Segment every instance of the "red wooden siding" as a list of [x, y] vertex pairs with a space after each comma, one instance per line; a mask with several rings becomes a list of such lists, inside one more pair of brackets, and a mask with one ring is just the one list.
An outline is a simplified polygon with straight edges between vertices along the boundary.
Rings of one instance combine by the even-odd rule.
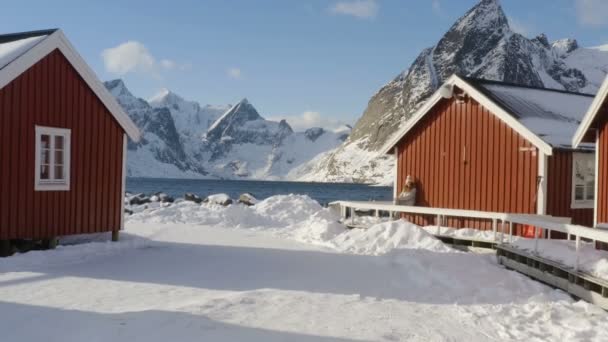
[[[59, 51], [55, 50], [15, 80], [0, 90], [0, 155], [2, 161], [0, 165], [0, 239], [30, 238], [34, 239], [73, 234], [101, 232], [119, 229], [122, 210], [122, 188], [123, 130], [110, 113]], [[35, 125], [65, 128], [71, 129], [71, 174], [70, 191], [34, 191], [35, 163]]]
[[[442, 101], [410, 131], [399, 144], [397, 187], [400, 193], [407, 174], [413, 176], [417, 183], [417, 204], [423, 206], [501, 212], [524, 213], [536, 213], [538, 162], [537, 152], [529, 142], [486, 109], [471, 99], [464, 103], [458, 103], [452, 99]], [[466, 219], [449, 219], [447, 225], [458, 228], [465, 227], [481, 229], [488, 229], [492, 226], [486, 221]], [[434, 224], [433, 218], [408, 215], [404, 216], [419, 225]]]
[[553, 155], [548, 158], [547, 193], [547, 202], [546, 211], [548, 215], [563, 217], [572, 217], [572, 223], [591, 227], [593, 225], [593, 208], [587, 209], [571, 209], [573, 153], [571, 151], [559, 150], [554, 150]]
[[600, 114], [599, 127], [599, 139], [597, 148], [598, 150], [598, 167], [596, 179], [598, 183], [597, 219], [597, 223], [608, 223], [608, 105], [605, 103]]

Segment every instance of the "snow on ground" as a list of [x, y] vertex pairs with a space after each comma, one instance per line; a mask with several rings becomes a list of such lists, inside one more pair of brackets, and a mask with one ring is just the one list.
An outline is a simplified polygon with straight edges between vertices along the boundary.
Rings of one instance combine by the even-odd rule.
[[53, 251], [33, 252], [0, 260], [0, 330], [7, 341], [135, 341], [430, 341], [599, 341], [608, 339], [608, 314], [592, 305], [574, 301], [568, 296], [497, 265], [493, 257], [455, 251], [435, 240], [422, 229], [403, 221], [382, 223], [366, 231], [347, 231], [338, 223], [333, 213], [305, 196], [276, 196], [249, 207], [234, 205], [226, 207], [210, 204], [179, 203], [167, 207], [155, 206], [128, 217], [119, 243], [103, 242], [99, 236], [92, 243], [83, 243], [82, 236]]
[[[581, 241], [579, 252], [579, 265], [580, 269], [596, 277], [608, 280], [608, 251], [597, 250], [594, 243], [588, 243]], [[550, 240], [538, 239], [538, 253], [542, 256], [558, 262], [567, 266], [574, 267], [576, 263], [576, 246], [575, 241], [561, 240]], [[533, 239], [521, 239], [513, 243], [515, 247], [531, 252], [535, 252], [535, 243]]]

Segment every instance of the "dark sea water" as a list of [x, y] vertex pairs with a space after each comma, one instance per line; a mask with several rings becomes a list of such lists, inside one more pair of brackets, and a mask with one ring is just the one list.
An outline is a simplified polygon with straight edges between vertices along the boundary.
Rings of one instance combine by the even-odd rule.
[[330, 202], [338, 200], [392, 200], [392, 187], [381, 187], [356, 184], [328, 183], [313, 183], [291, 182], [259, 181], [211, 180], [158, 179], [146, 178], [127, 178], [126, 188], [129, 193], [139, 193], [152, 194], [156, 192], [164, 192], [174, 197], [183, 197], [186, 192], [192, 192], [203, 198], [209, 195], [219, 193], [225, 193], [236, 199], [242, 193], [247, 192], [251, 193], [259, 199], [264, 199], [273, 195], [286, 194], [296, 194], [307, 195], [324, 205]]

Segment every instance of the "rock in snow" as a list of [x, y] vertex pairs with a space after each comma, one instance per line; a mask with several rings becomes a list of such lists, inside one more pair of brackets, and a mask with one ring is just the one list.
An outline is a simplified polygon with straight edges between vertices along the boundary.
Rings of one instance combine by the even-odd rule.
[[204, 201], [206, 203], [215, 204], [223, 206], [227, 206], [233, 203], [233, 200], [227, 194], [223, 193], [219, 194], [216, 194], [208, 196]]
[[391, 171], [394, 161], [392, 157], [379, 156], [377, 152], [385, 143], [444, 81], [454, 73], [474, 77], [520, 84], [588, 93], [596, 93], [608, 71], [608, 52], [599, 48], [580, 48], [575, 39], [564, 39], [550, 43], [545, 35], [529, 39], [513, 31], [498, 0], [482, 0], [455, 23], [435, 46], [423, 50], [411, 66], [382, 88], [370, 100], [367, 108], [356, 124], [350, 136], [342, 146], [321, 156], [293, 171], [291, 178], [309, 181], [350, 181], [390, 183]]
[[250, 206], [254, 205], [258, 203], [258, 201], [253, 194], [249, 193], [244, 193], [239, 196], [238, 202], [245, 205]]
[[196, 203], [202, 203], [203, 201], [200, 197], [195, 194], [191, 193], [186, 193], [184, 196], [185, 201], [188, 201]]

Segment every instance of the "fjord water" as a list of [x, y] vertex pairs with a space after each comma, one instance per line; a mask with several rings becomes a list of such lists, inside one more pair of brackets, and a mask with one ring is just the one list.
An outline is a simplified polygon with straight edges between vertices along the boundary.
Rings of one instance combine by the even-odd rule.
[[219, 193], [225, 193], [236, 199], [242, 193], [247, 192], [251, 193], [259, 199], [264, 199], [275, 195], [296, 194], [309, 196], [323, 205], [336, 200], [370, 200], [379, 201], [392, 199], [392, 187], [383, 187], [360, 184], [334, 183], [315, 183], [272, 181], [210, 180], [170, 179], [138, 178], [127, 178], [126, 188], [127, 192], [151, 194], [158, 192], [164, 192], [175, 197], [182, 197], [187, 192], [194, 193], [204, 198], [209, 195]]

